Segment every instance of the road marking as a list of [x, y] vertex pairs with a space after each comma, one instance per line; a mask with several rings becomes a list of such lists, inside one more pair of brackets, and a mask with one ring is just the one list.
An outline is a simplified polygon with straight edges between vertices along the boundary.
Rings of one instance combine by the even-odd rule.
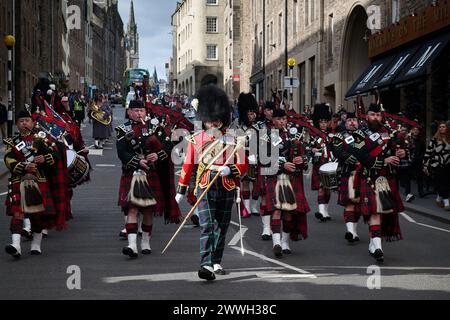
[[[318, 278], [313, 274], [309, 272], [304, 270], [279, 261], [274, 259], [269, 258], [261, 254], [254, 252], [250, 250], [244, 249], [244, 252], [248, 254], [256, 257], [261, 259], [262, 260], [275, 264], [291, 270], [295, 271], [304, 275], [308, 278]], [[231, 246], [232, 249], [239, 251], [241, 251], [241, 247]]]
[[8, 194], [8, 192], [3, 192], [5, 193], [0, 193], [0, 196], [4, 196]]
[[175, 172], [176, 177], [177, 176], [180, 176], [181, 174], [181, 170], [179, 170]]
[[89, 155], [96, 156], [103, 156], [103, 150], [99, 149], [100, 150], [93, 149], [89, 149]]
[[113, 148], [109, 147], [103, 147], [104, 150], [113, 150]]
[[408, 221], [415, 224], [426, 227], [432, 229], [445, 232], [450, 233], [450, 230], [445, 229], [429, 225], [423, 223], [419, 223], [417, 222], [412, 218], [405, 213], [401, 212], [400, 215], [402, 216]]
[[[419, 267], [414, 266], [394, 267], [380, 266], [380, 269], [389, 270], [394, 270], [413, 271], [430, 270], [445, 271], [449, 271], [450, 267]], [[368, 266], [301, 266], [305, 269], [310, 270], [331, 269], [362, 269], [367, 270]]]
[[116, 165], [110, 164], [97, 164], [96, 167], [116, 167]]
[[[240, 233], [238, 230], [234, 236], [231, 241], [230, 241], [228, 245], [230, 246], [234, 246], [238, 244], [240, 241]], [[242, 227], [242, 237], [243, 239], [245, 234], [248, 230], [248, 228], [244, 227]]]

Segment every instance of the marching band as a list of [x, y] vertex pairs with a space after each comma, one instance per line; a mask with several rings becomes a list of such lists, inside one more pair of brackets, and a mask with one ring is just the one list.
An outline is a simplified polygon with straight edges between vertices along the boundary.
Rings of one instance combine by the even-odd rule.
[[[115, 128], [117, 153], [123, 167], [119, 187], [118, 204], [125, 217], [125, 228], [120, 234], [129, 241], [121, 253], [131, 258], [151, 253], [150, 241], [152, 236], [154, 216], [163, 216], [166, 223], [180, 224], [184, 218], [179, 205], [186, 196], [193, 208], [185, 219], [196, 217], [200, 230], [200, 261], [199, 278], [211, 281], [218, 275], [227, 274], [222, 264], [226, 236], [235, 202], [242, 218], [261, 216], [262, 240], [272, 242], [273, 255], [277, 258], [292, 254], [291, 242], [308, 238], [307, 215], [311, 208], [305, 196], [305, 175], [311, 171], [311, 190], [318, 191], [315, 218], [324, 223], [332, 219], [328, 208], [332, 193], [337, 192], [337, 202], [342, 208], [346, 231], [344, 237], [351, 245], [360, 241], [356, 227], [361, 217], [368, 226], [370, 240], [368, 252], [378, 262], [384, 261], [383, 239], [388, 242], [402, 239], [398, 215], [405, 210], [398, 189], [395, 171], [400, 162], [410, 156], [404, 138], [397, 129], [404, 119], [385, 113], [380, 102], [372, 103], [365, 114], [360, 108], [347, 114], [341, 126], [332, 123], [332, 110], [328, 104], [315, 104], [311, 117], [284, 110], [270, 100], [260, 107], [252, 93], [242, 93], [237, 102], [239, 118], [233, 122], [231, 105], [224, 91], [211, 85], [199, 89], [195, 104], [198, 120], [202, 121], [202, 127], [195, 132], [193, 124], [180, 113], [148, 101], [147, 97], [138, 97], [130, 102], [125, 123]], [[16, 122], [19, 133], [5, 140], [7, 147], [5, 162], [10, 172], [9, 189], [6, 205], [11, 221], [10, 227], [12, 242], [5, 247], [6, 252], [17, 259], [22, 255], [21, 236], [32, 237], [31, 254], [42, 254], [43, 229], [64, 230], [72, 217], [71, 200], [74, 188], [90, 181], [92, 169], [88, 158], [89, 151], [83, 140], [78, 122], [74, 120], [66, 99], [58, 97], [52, 85], [43, 80], [35, 88], [31, 107], [18, 112]], [[95, 148], [101, 148], [112, 121], [111, 111], [98, 99], [92, 105], [88, 114], [94, 122]], [[188, 146], [181, 155], [184, 159], [179, 180], [175, 185], [175, 166], [172, 156], [180, 153], [177, 144], [184, 139]], [[190, 135], [174, 138], [176, 129], [184, 130]], [[140, 250], [136, 247], [141, 233]]]

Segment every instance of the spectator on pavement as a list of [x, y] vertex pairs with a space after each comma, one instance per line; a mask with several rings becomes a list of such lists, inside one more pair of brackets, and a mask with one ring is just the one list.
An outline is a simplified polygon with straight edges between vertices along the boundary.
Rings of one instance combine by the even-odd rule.
[[411, 158], [411, 168], [412, 178], [416, 180], [417, 184], [417, 190], [420, 198], [423, 198], [425, 194], [424, 189], [424, 181], [423, 172], [421, 169], [425, 152], [425, 142], [418, 127], [413, 127], [410, 131], [411, 138], [410, 140], [409, 147]]
[[7, 108], [2, 102], [2, 98], [0, 95], [0, 131], [2, 136], [2, 140], [7, 138], [7, 129], [8, 113]]
[[450, 191], [450, 183], [448, 178], [450, 175], [450, 129], [445, 120], [438, 123], [438, 124], [436, 133], [428, 145], [424, 158], [423, 166], [425, 174], [429, 175], [432, 174], [434, 179], [435, 186], [437, 193], [436, 204], [440, 207], [445, 208], [445, 210], [450, 211], [449, 195]]

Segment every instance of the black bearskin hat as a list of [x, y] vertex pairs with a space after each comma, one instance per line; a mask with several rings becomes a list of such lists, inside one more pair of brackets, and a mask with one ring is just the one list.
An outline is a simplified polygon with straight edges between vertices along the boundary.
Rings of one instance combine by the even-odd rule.
[[202, 87], [197, 91], [196, 97], [198, 100], [197, 119], [203, 122], [203, 123], [221, 120], [225, 127], [229, 126], [231, 122], [231, 114], [232, 112], [230, 103], [227, 94], [223, 90], [218, 87], [214, 85], [210, 84]]
[[271, 117], [275, 118], [287, 116], [287, 115], [284, 109], [275, 109], [273, 113], [273, 116]]
[[327, 104], [323, 103], [318, 103], [320, 104], [315, 104], [314, 109], [314, 111], [312, 117], [313, 122], [316, 127], [319, 127], [319, 121], [321, 120], [325, 120], [330, 121], [332, 116], [332, 114], [330, 108]]
[[275, 103], [271, 101], [266, 101], [264, 105], [264, 109], [268, 109], [275, 110], [276, 108]]
[[382, 108], [380, 104], [375, 103], [371, 103], [369, 106], [367, 113], [368, 112], [372, 111], [373, 112], [378, 113], [382, 111]]
[[259, 108], [256, 100], [252, 93], [242, 93], [239, 95], [238, 102], [239, 123], [244, 124], [248, 126], [250, 125], [247, 113], [251, 111], [257, 113]]
[[138, 100], [131, 100], [129, 104], [129, 109], [141, 108], [145, 108], [145, 106], [143, 102], [144, 101]]
[[16, 123], [19, 119], [24, 118], [32, 118], [32, 117], [28, 110], [24, 109], [21, 109], [20, 111], [16, 113]]

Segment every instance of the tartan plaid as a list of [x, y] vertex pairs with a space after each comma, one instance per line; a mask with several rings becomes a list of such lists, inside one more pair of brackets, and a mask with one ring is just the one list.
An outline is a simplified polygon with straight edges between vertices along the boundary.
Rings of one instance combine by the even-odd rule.
[[266, 211], [271, 212], [277, 209], [275, 206], [276, 202], [276, 190], [277, 176], [275, 175], [271, 176], [265, 175], [267, 176], [261, 176], [260, 185], [261, 189], [261, 196], [265, 198], [265, 205], [262, 211]]
[[174, 165], [169, 157], [166, 161], [160, 162], [157, 166], [157, 172], [159, 180], [161, 187], [161, 195], [164, 199], [164, 204], [163, 211], [166, 224], [167, 223], [180, 223], [181, 213], [179, 206], [175, 200], [176, 195]]
[[353, 204], [353, 202], [349, 199], [348, 184], [349, 180], [349, 176], [341, 176], [338, 191], [338, 204], [345, 207], [346, 206], [349, 204]]
[[[197, 213], [199, 217], [201, 230], [200, 243], [200, 250], [201, 266], [211, 266], [214, 264], [220, 264], [222, 259], [223, 253], [225, 246], [225, 239], [231, 218], [232, 208], [234, 204], [234, 200], [235, 192], [225, 190], [220, 182], [216, 182], [201, 201], [197, 209]], [[203, 189], [199, 189], [197, 193], [198, 198], [202, 194]]]
[[[147, 180], [153, 195], [157, 203], [150, 208], [154, 209], [156, 215], [161, 216], [163, 213], [165, 206], [165, 200], [160, 183], [159, 177], [155, 171], [152, 170], [147, 173]], [[124, 213], [127, 213], [130, 205], [127, 199], [131, 186], [133, 176], [133, 172], [127, 172], [123, 172], [120, 180], [119, 191], [118, 204], [121, 208]]]
[[68, 194], [69, 184], [68, 171], [67, 167], [66, 148], [61, 142], [55, 142], [57, 147], [56, 154], [54, 154], [55, 161], [54, 170], [48, 173], [48, 180], [50, 191], [52, 195], [55, 206], [55, 210], [57, 213], [57, 217], [55, 223], [56, 230], [61, 230], [67, 228], [66, 221], [72, 219], [69, 192]]
[[305, 195], [304, 190], [303, 177], [303, 173], [301, 172], [300, 174], [296, 174], [290, 175], [290, 181], [296, 196], [297, 207], [296, 211], [299, 212], [308, 213], [310, 210], [310, 208]]
[[314, 190], [319, 190], [320, 186], [319, 171], [321, 164], [317, 163], [318, 164], [314, 164], [312, 168], [311, 181], [311, 189]]
[[290, 223], [292, 224], [292, 228], [290, 232], [290, 237], [292, 241], [306, 240], [308, 237], [307, 215], [307, 213], [305, 212], [299, 212], [296, 214], [292, 215], [292, 220]]

